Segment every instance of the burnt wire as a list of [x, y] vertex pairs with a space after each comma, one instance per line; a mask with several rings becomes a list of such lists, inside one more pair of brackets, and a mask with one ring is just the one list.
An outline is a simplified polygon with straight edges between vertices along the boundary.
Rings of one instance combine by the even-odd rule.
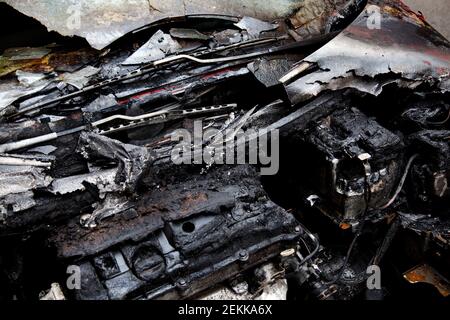
[[[311, 251], [306, 245], [305, 241], [304, 243], [307, 250], [307, 251], [311, 253], [306, 257], [305, 258], [299, 257], [301, 260], [299, 267], [303, 266], [304, 265], [313, 259], [318, 253], [320, 249], [320, 243], [318, 238], [304, 226], [301, 223], [300, 225], [304, 233], [307, 234], [314, 244], [314, 250]], [[304, 241], [303, 239], [301, 240]]]
[[371, 263], [371, 265], [379, 265], [384, 257], [392, 242], [395, 236], [400, 225], [400, 219], [396, 216], [383, 241], [381, 245]]
[[445, 119], [445, 120], [437, 122], [428, 121], [427, 120], [428, 124], [435, 125], [443, 125], [447, 123], [450, 119], [450, 108], [448, 111], [448, 114], [446, 118]]
[[[366, 209], [363, 220], [361, 223], [358, 231], [348, 250], [344, 263], [337, 277], [326, 285], [331, 285], [342, 280], [342, 277], [349, 263], [350, 258], [358, 239], [362, 234], [367, 218], [367, 214], [370, 208], [371, 193], [369, 180], [367, 177], [366, 182], [365, 194], [366, 204]], [[382, 243], [373, 259], [371, 260], [370, 265], [379, 265], [390, 246], [397, 232], [399, 223], [398, 219], [395, 219], [388, 231]], [[405, 172], [393, 197], [383, 208], [384, 210], [394, 203], [403, 188], [405, 182], [412, 164], [419, 155], [417, 154], [410, 158], [406, 167]], [[353, 278], [356, 280], [346, 280], [343, 282], [348, 283], [359, 282], [362, 277], [364, 282], [366, 274], [363, 272]]]
[[365, 226], [366, 220], [367, 219], [363, 219], [363, 221], [361, 222], [358, 230], [348, 250], [343, 264], [339, 271], [338, 275], [331, 281], [326, 283], [326, 285], [331, 285], [335, 284], [342, 279], [343, 276], [346, 269], [349, 264], [350, 259], [358, 240], [362, 234]]
[[[370, 175], [366, 174], [364, 195], [366, 206], [361, 223], [360, 224], [358, 230], [347, 251], [345, 259], [343, 264], [339, 271], [338, 275], [332, 280], [326, 283], [326, 285], [332, 285], [342, 280], [344, 273], [348, 266], [353, 252], [359, 239], [363, 233], [367, 220], [370, 207], [370, 202], [372, 196], [370, 186]], [[378, 265], [381, 261], [386, 253], [392, 242], [398, 229], [398, 219], [396, 219], [388, 231], [380, 247], [376, 253], [370, 264]], [[413, 155], [410, 159], [405, 170], [405, 173], [402, 178], [399, 186], [393, 198], [389, 203], [392, 204], [398, 196], [402, 189], [411, 166], [414, 161], [419, 155]], [[305, 259], [301, 264], [302, 265], [312, 259], [317, 253], [320, 248], [320, 244], [314, 252]], [[361, 277], [365, 275], [365, 272], [355, 276], [357, 282]], [[353, 282], [345, 280], [344, 282], [348, 283]]]
[[[384, 238], [382, 243], [378, 249], [373, 259], [370, 261], [369, 266], [374, 265], [378, 266], [381, 262], [391, 245], [397, 233], [398, 228], [400, 224], [400, 221], [397, 217], [390, 227], [385, 237]], [[351, 279], [340, 279], [340, 282], [351, 285], [361, 283], [367, 280], [369, 276], [366, 272], [366, 269]]]
[[390, 207], [396, 200], [400, 194], [403, 189], [404, 184], [407, 178], [412, 165], [419, 155], [415, 153], [409, 160], [405, 169], [405, 171], [402, 177], [395, 193], [391, 199], [383, 206], [379, 209], [386, 209]]
[[364, 195], [366, 206], [365, 211], [357, 232], [352, 242], [349, 247], [343, 264], [339, 271], [338, 275], [331, 281], [326, 283], [326, 285], [332, 285], [336, 283], [341, 280], [348, 265], [354, 249], [358, 241], [364, 230], [367, 219], [367, 217], [370, 207], [370, 202], [372, 196], [370, 186], [370, 175], [366, 174], [365, 182]]

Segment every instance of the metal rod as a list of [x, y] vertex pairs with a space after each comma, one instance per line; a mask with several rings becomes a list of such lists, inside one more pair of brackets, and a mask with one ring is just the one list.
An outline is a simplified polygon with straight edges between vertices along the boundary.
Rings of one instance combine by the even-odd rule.
[[[12, 118], [58, 103], [63, 102], [87, 93], [113, 85], [138, 78], [157, 70], [157, 67], [161, 67], [169, 65], [173, 62], [177, 62], [182, 61], [178, 57], [186, 55], [172, 56], [170, 60], [162, 59], [142, 68], [135, 70], [127, 74], [102, 81], [102, 82], [91, 85], [77, 91], [57, 98], [32, 105], [17, 112], [11, 116]], [[265, 44], [278, 41], [283, 39], [286, 37], [280, 37], [276, 38], [270, 38], [251, 40], [245, 42], [229, 45], [231, 46], [224, 46], [214, 49], [201, 51], [197, 53], [193, 54], [192, 58], [220, 52], [233, 49]]]

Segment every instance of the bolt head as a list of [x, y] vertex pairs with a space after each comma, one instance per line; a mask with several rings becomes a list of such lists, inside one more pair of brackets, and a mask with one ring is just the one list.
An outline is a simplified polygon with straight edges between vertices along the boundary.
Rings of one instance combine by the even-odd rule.
[[243, 250], [244, 251], [240, 251], [239, 256], [240, 260], [243, 261], [247, 261], [249, 259], [249, 255], [248, 252]]

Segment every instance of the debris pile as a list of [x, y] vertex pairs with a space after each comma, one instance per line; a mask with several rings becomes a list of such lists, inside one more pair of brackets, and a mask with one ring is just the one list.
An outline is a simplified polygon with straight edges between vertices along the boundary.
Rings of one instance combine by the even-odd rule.
[[[12, 0], [7, 3], [63, 35], [84, 37], [92, 47], [76, 38], [68, 43], [6, 49], [0, 59], [0, 298], [105, 300], [138, 299], [263, 299], [349, 299], [399, 296], [415, 282], [412, 273], [422, 272], [432, 292], [448, 296], [448, 273], [450, 180], [450, 43], [401, 3], [393, 0], [266, 1], [256, 8], [253, 1], [183, 1], [138, 1], [124, 15], [119, 0], [100, 11], [81, 0], [84, 24], [73, 32], [60, 24], [69, 0], [58, 3], [56, 16], [45, 16], [46, 0], [34, 5]], [[367, 290], [368, 269], [381, 268], [393, 280], [374, 290]], [[382, 30], [368, 28], [370, 13], [367, 8], [376, 4], [384, 16]], [[65, 288], [68, 269], [80, 273], [80, 288]], [[39, 258], [40, 266], [29, 263]], [[418, 250], [403, 250], [410, 245]]]

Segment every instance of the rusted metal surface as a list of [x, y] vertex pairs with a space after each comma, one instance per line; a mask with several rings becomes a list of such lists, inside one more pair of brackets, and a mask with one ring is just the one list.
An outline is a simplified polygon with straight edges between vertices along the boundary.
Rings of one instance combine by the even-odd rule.
[[450, 283], [435, 270], [430, 266], [425, 264], [416, 267], [409, 271], [404, 274], [404, 278], [412, 284], [422, 283], [426, 283], [434, 286], [439, 292], [442, 296], [446, 297], [450, 296]]
[[19, 70], [32, 72], [36, 73], [41, 72], [50, 72], [54, 71], [67, 72], [72, 72], [92, 61], [98, 56], [98, 52], [90, 48], [81, 48], [77, 50], [60, 50], [53, 48], [49, 53], [41, 57], [33, 57], [18, 60], [13, 57], [9, 57], [5, 55], [0, 56], [0, 77], [8, 75]]
[[449, 79], [450, 73], [450, 44], [423, 20], [421, 16], [415, 13], [398, 1], [385, 0], [383, 1], [369, 1], [368, 8], [373, 5], [379, 6], [382, 15], [380, 28], [370, 28], [370, 9], [366, 10], [344, 31], [326, 45], [305, 59], [306, 62], [316, 65], [318, 70], [302, 77], [286, 87], [291, 100], [295, 104], [315, 96], [326, 89], [335, 90], [346, 88], [352, 88], [375, 95], [380, 93], [385, 85], [394, 83], [399, 86], [413, 88], [424, 83], [437, 86], [441, 91], [448, 91], [450, 87]]

